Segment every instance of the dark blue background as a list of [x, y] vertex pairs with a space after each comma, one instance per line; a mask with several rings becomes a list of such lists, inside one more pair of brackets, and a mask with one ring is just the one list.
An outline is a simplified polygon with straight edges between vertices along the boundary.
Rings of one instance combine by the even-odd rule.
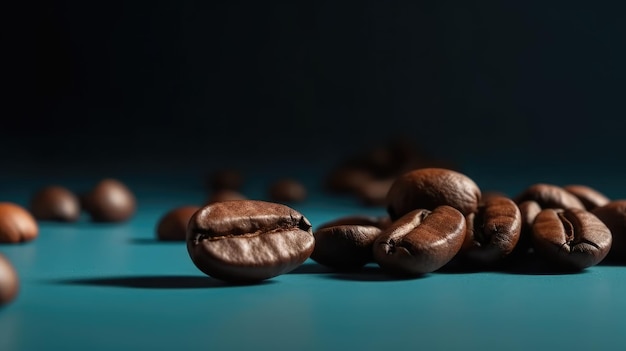
[[4, 13], [7, 89], [0, 133], [3, 157], [36, 164], [117, 162], [118, 158], [165, 164], [182, 160], [213, 160], [219, 163], [251, 160], [286, 161], [294, 159], [320, 161], [382, 142], [392, 135], [407, 135], [432, 154], [464, 163], [480, 162], [494, 166], [546, 164], [611, 166], [622, 163], [623, 103], [626, 57], [624, 19], [623, 5], [576, 1], [546, 4], [542, 1], [510, 2], [488, 1], [313, 1], [309, 2], [189, 1], [111, 2], [63, 1], [13, 4]]

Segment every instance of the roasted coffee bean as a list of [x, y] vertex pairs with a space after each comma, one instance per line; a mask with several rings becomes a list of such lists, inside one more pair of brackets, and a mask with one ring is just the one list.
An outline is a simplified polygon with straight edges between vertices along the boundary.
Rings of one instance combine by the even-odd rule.
[[291, 179], [282, 179], [272, 184], [269, 190], [269, 196], [272, 201], [279, 202], [285, 202], [292, 203], [301, 202], [305, 200], [307, 196], [307, 192], [305, 187], [299, 182], [295, 180]]
[[246, 200], [247, 198], [242, 194], [238, 192], [233, 190], [223, 189], [224, 190], [220, 190], [216, 191], [212, 194], [207, 202], [207, 204], [211, 204], [212, 203], [225, 201], [242, 200]]
[[370, 216], [354, 215], [340, 218], [323, 224], [318, 227], [317, 230], [330, 227], [337, 226], [348, 225], [371, 226], [377, 227], [381, 229], [384, 229], [391, 225], [391, 221], [388, 216], [384, 216], [378, 217]]
[[390, 188], [394, 181], [394, 179], [389, 179], [385, 180], [374, 180], [367, 182], [357, 189], [356, 194], [360, 200], [363, 205], [370, 206], [385, 206], [386, 202], [386, 198]]
[[19, 289], [19, 281], [17, 273], [7, 258], [0, 254], [0, 307], [7, 304], [15, 299], [18, 293]]
[[207, 184], [209, 189], [214, 192], [222, 190], [229, 190], [238, 191], [241, 189], [243, 182], [243, 178], [242, 174], [238, 171], [233, 169], [223, 169], [215, 172], [210, 175], [208, 179]]
[[468, 245], [464, 244], [463, 256], [471, 262], [481, 265], [491, 265], [500, 261], [511, 253], [514, 249], [519, 241], [522, 224], [522, 217], [520, 211], [515, 203], [511, 200], [502, 196], [492, 196], [487, 199], [484, 204], [478, 207], [478, 212], [466, 216], [467, 224], [467, 232], [465, 240]]
[[113, 179], [105, 179], [101, 181], [87, 194], [83, 203], [86, 211], [90, 213], [93, 221], [100, 222], [121, 222], [130, 219], [134, 214], [136, 210], [136, 200], [134, 195], [124, 184], [117, 180]]
[[412, 171], [401, 176], [394, 182], [387, 196], [387, 209], [390, 217], [394, 220], [415, 209], [425, 209], [432, 210], [439, 206], [450, 206], [460, 211], [464, 216], [476, 211], [481, 195], [480, 190], [474, 181], [462, 174], [452, 170], [437, 168], [426, 168]]
[[419, 275], [435, 271], [449, 262], [461, 249], [466, 233], [466, 222], [462, 213], [449, 206], [440, 206], [431, 211], [423, 209], [414, 210], [404, 215], [381, 233], [374, 243], [373, 250], [375, 261], [383, 268], [392, 273], [406, 275]]
[[566, 191], [572, 194], [580, 200], [586, 209], [586, 210], [590, 211], [598, 207], [603, 206], [610, 202], [610, 199], [603, 194], [596, 190], [588, 186], [582, 185], [568, 185], [563, 187]]
[[561, 269], [568, 270], [581, 270], [599, 263], [608, 255], [612, 242], [611, 232], [604, 223], [593, 214], [581, 209], [571, 208], [566, 210], [560, 209], [544, 209], [537, 215], [533, 224], [533, 244], [535, 251], [547, 260], [552, 262]]
[[310, 222], [300, 213], [284, 205], [254, 200], [217, 202], [202, 208], [190, 219], [187, 231], [187, 248], [190, 256], [196, 267], [206, 274], [219, 279], [228, 281], [249, 282], [259, 281], [277, 276], [295, 269], [310, 256], [314, 248], [314, 238]]
[[612, 235], [612, 245], [609, 253], [606, 259], [615, 262], [626, 263], [626, 200], [615, 200], [603, 206], [595, 208], [592, 213], [600, 219], [609, 229]]
[[531, 200], [537, 202], [542, 209], [553, 208], [557, 208], [566, 209], [571, 208], [586, 209], [582, 203], [577, 197], [560, 187], [549, 184], [538, 183], [531, 186], [524, 190], [515, 200], [518, 205], [522, 202]]
[[80, 214], [81, 208], [78, 197], [68, 189], [60, 186], [49, 186], [37, 191], [31, 200], [30, 206], [31, 212], [36, 219], [45, 220], [71, 222], [78, 220]]
[[362, 225], [339, 225], [337, 226], [324, 227], [314, 232], [315, 242], [315, 247], [310, 257], [320, 264], [340, 270], [347, 269], [354, 269], [359, 268], [370, 262], [373, 262], [372, 245], [382, 230], [376, 226]]
[[174, 209], [165, 214], [158, 222], [156, 233], [157, 235], [157, 239], [164, 241], [185, 241], [187, 228], [190, 219], [196, 211], [197, 211], [201, 208], [197, 206], [183, 206]]
[[30, 241], [34, 239], [38, 236], [39, 231], [37, 223], [35, 219], [27, 210], [16, 204], [6, 202], [2, 202], [0, 205], [0, 243], [16, 243]]
[[362, 169], [347, 167], [342, 167], [333, 171], [326, 180], [326, 189], [331, 192], [340, 194], [347, 193], [352, 193], [361, 188], [366, 183], [375, 179], [368, 172]]
[[526, 253], [531, 249], [532, 245], [532, 226], [536, 217], [542, 210], [538, 203], [534, 201], [531, 200], [522, 202], [518, 205], [521, 215], [522, 222], [522, 226], [519, 240], [515, 250], [521, 253]]

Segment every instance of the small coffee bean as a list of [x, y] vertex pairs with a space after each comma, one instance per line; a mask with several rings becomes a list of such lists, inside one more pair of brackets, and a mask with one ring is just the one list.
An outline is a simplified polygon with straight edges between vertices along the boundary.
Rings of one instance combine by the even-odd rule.
[[124, 184], [117, 180], [113, 179], [105, 179], [101, 181], [87, 194], [83, 203], [86, 211], [90, 213], [93, 221], [100, 222], [121, 222], [130, 219], [134, 214], [136, 210], [136, 200], [134, 194]]
[[460, 250], [466, 234], [466, 222], [462, 213], [449, 206], [440, 206], [431, 211], [423, 209], [414, 210], [404, 215], [381, 233], [374, 243], [373, 250], [375, 261], [383, 268], [392, 273], [408, 275], [419, 275], [435, 271], [449, 262]]
[[474, 181], [462, 174], [452, 170], [437, 168], [423, 168], [406, 173], [398, 178], [393, 184], [387, 195], [387, 209], [392, 220], [398, 219], [405, 214], [416, 209], [425, 209], [432, 210], [439, 206], [450, 206], [460, 211], [464, 216], [476, 211], [481, 195], [480, 190]]
[[560, 187], [549, 184], [538, 183], [531, 186], [524, 190], [514, 201], [518, 204], [530, 200], [537, 202], [542, 209], [553, 208], [567, 209], [570, 208], [586, 209], [582, 203], [577, 197]]
[[364, 183], [360, 188], [356, 190], [356, 194], [360, 200], [363, 205], [370, 206], [384, 206], [386, 203], [386, 198], [388, 193], [391, 186], [395, 180], [393, 179], [389, 179], [385, 180], [374, 180]]
[[326, 189], [331, 192], [339, 194], [352, 193], [361, 188], [366, 183], [373, 180], [373, 176], [366, 171], [358, 168], [342, 167], [333, 171], [326, 180]]
[[165, 214], [158, 222], [156, 233], [157, 235], [157, 239], [164, 241], [185, 241], [187, 228], [190, 219], [196, 211], [201, 208], [197, 206], [182, 206], [174, 209]]
[[560, 268], [567, 270], [581, 270], [599, 263], [606, 257], [610, 249], [612, 242], [611, 231], [594, 214], [581, 209], [571, 208], [566, 210], [560, 209], [544, 209], [536, 216], [533, 226], [533, 245], [537, 253], [546, 259], [551, 261]]
[[542, 210], [538, 203], [534, 201], [531, 200], [522, 202], [518, 205], [521, 215], [522, 222], [522, 226], [519, 240], [515, 250], [521, 253], [527, 253], [531, 249], [532, 245], [532, 226], [536, 217]]
[[48, 186], [36, 192], [32, 199], [30, 205], [31, 212], [36, 219], [45, 220], [71, 222], [78, 220], [81, 209], [78, 197], [66, 188], [58, 186]]
[[243, 178], [242, 174], [238, 171], [233, 169], [223, 169], [217, 171], [213, 173], [208, 177], [207, 184], [209, 189], [214, 192], [221, 190], [229, 190], [238, 191], [241, 189], [243, 182]]
[[382, 230], [376, 226], [362, 225], [339, 225], [337, 226], [324, 227], [314, 232], [315, 242], [315, 246], [310, 258], [321, 264], [339, 270], [348, 269], [354, 269], [359, 268], [370, 262], [373, 262], [372, 245]]
[[203, 207], [191, 217], [187, 231], [187, 249], [192, 260], [198, 269], [210, 276], [226, 281], [253, 282], [271, 278], [290, 271], [302, 264], [311, 254], [314, 248], [314, 238], [310, 222], [300, 213], [284, 205], [253, 200], [219, 202]]
[[371, 226], [377, 227], [381, 229], [384, 229], [391, 225], [391, 221], [388, 216], [383, 216], [379, 217], [369, 216], [356, 215], [354, 216], [349, 216], [340, 218], [323, 224], [318, 227], [317, 230], [330, 227], [337, 226], [348, 225]]
[[6, 202], [2, 202], [0, 205], [0, 243], [19, 243], [34, 240], [38, 235], [39, 229], [35, 219], [27, 210], [16, 204]]
[[491, 265], [500, 261], [511, 253], [514, 249], [519, 241], [522, 224], [522, 217], [520, 211], [515, 203], [511, 200], [502, 196], [491, 196], [485, 200], [483, 205], [479, 206], [477, 212], [466, 217], [467, 221], [467, 231], [465, 242], [470, 244], [464, 246], [463, 254], [470, 262], [482, 265]]
[[18, 293], [19, 289], [19, 281], [17, 273], [12, 265], [7, 258], [0, 254], [0, 307], [7, 304], [15, 299]]
[[207, 202], [208, 204], [225, 201], [244, 200], [248, 199], [244, 195], [238, 192], [233, 190], [224, 189], [220, 190], [214, 192], [210, 197]]
[[612, 237], [612, 245], [606, 260], [623, 263], [626, 262], [626, 200], [616, 200], [595, 209], [591, 212], [600, 219], [610, 230]]
[[272, 201], [279, 202], [287, 202], [292, 203], [301, 202], [305, 200], [307, 196], [307, 192], [305, 187], [299, 182], [295, 180], [291, 179], [284, 179], [276, 182], [272, 184], [269, 190], [269, 196]]
[[572, 194], [580, 200], [583, 204], [587, 211], [591, 211], [597, 207], [603, 206], [610, 202], [610, 199], [603, 194], [596, 190], [590, 187], [583, 185], [568, 185], [563, 187], [566, 191]]

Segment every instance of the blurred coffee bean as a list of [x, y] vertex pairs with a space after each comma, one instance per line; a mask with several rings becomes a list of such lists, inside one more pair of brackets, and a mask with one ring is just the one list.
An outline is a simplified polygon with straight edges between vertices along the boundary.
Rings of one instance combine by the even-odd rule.
[[210, 174], [207, 180], [207, 185], [210, 190], [214, 192], [221, 190], [231, 190], [238, 191], [241, 189], [244, 180], [242, 175], [239, 171], [232, 169], [222, 169]]
[[343, 167], [335, 170], [330, 174], [326, 181], [325, 187], [328, 191], [339, 194], [346, 193], [352, 193], [361, 188], [364, 184], [373, 180], [373, 177], [367, 171], [356, 168]]
[[537, 202], [542, 209], [553, 208], [567, 209], [570, 208], [584, 209], [585, 208], [581, 201], [575, 196], [559, 186], [541, 183], [532, 185], [526, 189], [519, 195], [515, 198], [515, 202], [519, 204], [525, 201], [531, 200]]
[[193, 214], [201, 208], [197, 206], [183, 206], [174, 209], [166, 213], [158, 222], [156, 231], [157, 239], [164, 241], [185, 241], [188, 223]]
[[299, 182], [295, 180], [291, 179], [282, 179], [272, 184], [269, 189], [269, 197], [272, 201], [277, 202], [283, 202], [294, 203], [301, 202], [305, 200], [307, 196], [307, 192], [305, 187]]
[[104, 179], [97, 184], [85, 197], [84, 202], [85, 210], [90, 214], [93, 221], [100, 222], [121, 222], [130, 219], [134, 214], [136, 210], [136, 198], [129, 188], [120, 181], [113, 179]]
[[562, 188], [572, 194], [579, 199], [587, 210], [590, 211], [598, 207], [604, 206], [610, 202], [610, 199], [603, 194], [596, 190], [588, 186], [582, 185], [567, 185]]
[[370, 262], [373, 262], [372, 245], [382, 230], [376, 226], [364, 225], [337, 225], [335, 226], [326, 226], [319, 229], [314, 232], [315, 244], [311, 259], [323, 265], [339, 270], [359, 268]]
[[356, 190], [356, 196], [360, 199], [361, 203], [367, 206], [379, 206], [384, 207], [386, 204], [386, 198], [389, 191], [395, 179], [388, 179], [386, 180], [374, 180], [364, 183], [360, 188]]
[[0, 202], [0, 243], [19, 243], [33, 240], [39, 235], [39, 229], [36, 220], [28, 211], [19, 205], [7, 202]]
[[226, 201], [241, 200], [246, 200], [247, 198], [242, 194], [238, 192], [233, 190], [224, 189], [220, 190], [214, 192], [208, 199], [207, 204], [218, 202]]
[[45, 220], [71, 222], [78, 220], [80, 214], [81, 208], [79, 200], [77, 196], [66, 188], [59, 186], [48, 186], [36, 192], [31, 200], [30, 205], [31, 212], [36, 219]]
[[0, 254], [0, 307], [1, 307], [9, 303], [15, 299], [19, 291], [19, 279], [16, 271], [13, 266], [6, 257]]

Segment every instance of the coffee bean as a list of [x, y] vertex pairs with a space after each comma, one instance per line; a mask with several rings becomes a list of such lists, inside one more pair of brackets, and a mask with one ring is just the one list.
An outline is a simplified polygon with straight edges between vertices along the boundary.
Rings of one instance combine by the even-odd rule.
[[307, 196], [307, 192], [305, 187], [299, 182], [295, 180], [291, 179], [282, 179], [272, 184], [269, 190], [269, 196], [272, 201], [279, 202], [285, 202], [292, 203], [301, 202], [305, 200]]
[[207, 202], [208, 204], [225, 201], [244, 200], [248, 199], [244, 195], [238, 192], [233, 190], [224, 189], [220, 190], [214, 192], [210, 197]]
[[363, 169], [347, 167], [342, 167], [333, 171], [326, 180], [326, 189], [331, 192], [339, 194], [348, 193], [352, 193], [361, 188], [366, 183], [373, 180], [373, 176]]
[[479, 207], [477, 212], [466, 217], [467, 221], [467, 231], [465, 242], [470, 244], [464, 244], [463, 254], [470, 262], [482, 265], [491, 265], [500, 261], [511, 253], [514, 249], [519, 241], [522, 224], [522, 217], [520, 211], [515, 203], [511, 200], [502, 196], [491, 196]]
[[388, 193], [391, 186], [395, 180], [393, 179], [389, 179], [385, 180], [373, 180], [365, 183], [361, 187], [356, 190], [356, 194], [360, 200], [363, 205], [370, 206], [385, 206], [386, 202], [386, 198]]
[[419, 275], [435, 271], [450, 261], [460, 250], [464, 240], [466, 231], [466, 222], [462, 213], [449, 206], [440, 206], [431, 211], [423, 209], [414, 210], [404, 215], [381, 233], [374, 243], [373, 250], [375, 261], [383, 268], [392, 273], [408, 275]]
[[223, 169], [215, 172], [210, 175], [207, 182], [208, 187], [211, 191], [215, 192], [221, 190], [228, 190], [239, 191], [243, 183], [243, 177], [239, 171], [232, 169]]
[[157, 239], [164, 241], [185, 241], [187, 228], [190, 219], [196, 211], [201, 208], [197, 206], [182, 206], [174, 209], [165, 214], [158, 222], [156, 233], [157, 233]]
[[30, 203], [30, 208], [33, 215], [36, 219], [57, 221], [72, 222], [78, 220], [81, 210], [79, 201], [77, 196], [66, 188], [58, 186], [48, 186], [35, 193]]
[[258, 281], [274, 277], [292, 270], [304, 262], [311, 254], [314, 248], [314, 239], [310, 222], [300, 213], [284, 205], [254, 200], [217, 202], [202, 208], [190, 219], [187, 231], [187, 248], [190, 256], [196, 267], [206, 274], [216, 278], [228, 281]]
[[136, 200], [134, 195], [124, 184], [117, 180], [113, 179], [104, 179], [97, 184], [86, 196], [84, 202], [85, 210], [90, 213], [93, 221], [100, 222], [121, 222], [130, 219], [134, 214], [136, 210]]
[[606, 260], [623, 263], [626, 262], [626, 200], [615, 200], [603, 206], [595, 208], [592, 213], [600, 219], [610, 230], [612, 237], [612, 245]]
[[17, 273], [7, 258], [0, 254], [0, 307], [7, 304], [15, 299], [18, 293], [19, 289], [19, 281]]
[[369, 216], [356, 215], [354, 216], [349, 216], [340, 218], [323, 224], [318, 227], [317, 230], [330, 227], [337, 226], [348, 225], [371, 226], [377, 227], [381, 229], [384, 229], [391, 225], [391, 221], [388, 216], [383, 216], [379, 217]]
[[536, 216], [533, 226], [533, 245], [537, 253], [546, 259], [552, 261], [557, 267], [567, 270], [580, 270], [597, 264], [605, 258], [610, 249], [612, 241], [610, 230], [594, 214], [581, 209], [571, 208], [566, 210], [560, 209], [544, 209]]
[[372, 245], [382, 230], [376, 226], [362, 225], [338, 225], [336, 226], [324, 227], [315, 231], [314, 235], [315, 239], [315, 247], [310, 257], [320, 264], [340, 270], [347, 269], [354, 269], [359, 268], [370, 262], [373, 262]]
[[521, 213], [522, 225], [520, 236], [520, 240], [516, 246], [515, 251], [522, 253], [527, 253], [531, 249], [532, 245], [532, 226], [536, 217], [542, 210], [538, 203], [534, 201], [530, 200], [529, 201], [525, 201], [519, 204], [518, 207]]
[[480, 190], [474, 181], [462, 174], [452, 170], [437, 168], [426, 168], [412, 171], [401, 176], [394, 182], [387, 196], [387, 210], [393, 220], [399, 218], [405, 214], [416, 209], [425, 209], [432, 210], [439, 206], [450, 206], [460, 211], [464, 216], [476, 211], [481, 195]]
[[580, 200], [586, 209], [586, 210], [590, 211], [598, 207], [603, 206], [610, 202], [610, 199], [603, 194], [596, 190], [590, 187], [583, 185], [568, 185], [563, 187], [566, 191], [572, 194]]
[[30, 241], [37, 237], [39, 231], [37, 223], [35, 219], [27, 210], [16, 204], [6, 202], [2, 202], [0, 205], [0, 243], [16, 243]]
[[531, 186], [524, 190], [521, 194], [516, 197], [515, 202], [519, 204], [519, 203], [530, 200], [537, 202], [542, 209], [553, 208], [557, 208], [566, 209], [571, 208], [586, 209], [582, 203], [577, 197], [560, 187], [549, 184], [539, 183]]

